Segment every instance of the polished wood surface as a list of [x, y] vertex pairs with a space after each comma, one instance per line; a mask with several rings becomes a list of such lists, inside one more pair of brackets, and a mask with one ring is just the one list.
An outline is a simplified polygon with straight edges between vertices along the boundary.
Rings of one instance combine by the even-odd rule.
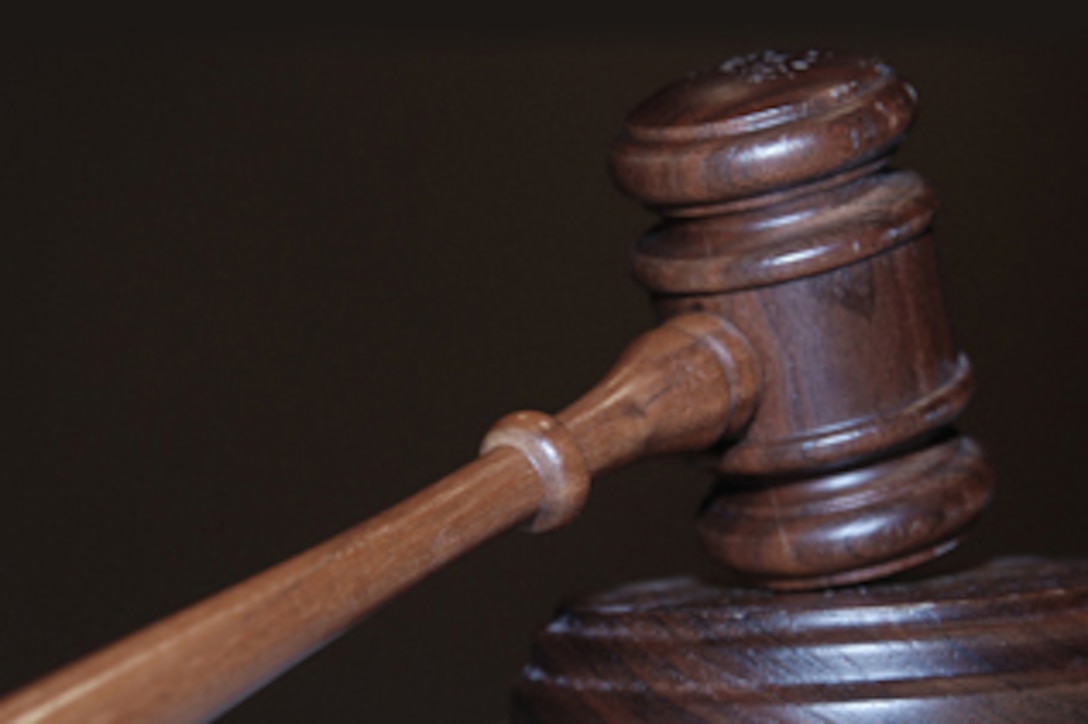
[[875, 579], [948, 552], [959, 543], [992, 493], [993, 474], [979, 447], [969, 438], [952, 434], [947, 440], [874, 464], [767, 487], [765, 482], [722, 477], [702, 510], [698, 526], [702, 542], [714, 558], [755, 582], [772, 570], [775, 576], [768, 583], [779, 589], [811, 588], [814, 581], [840, 585]]
[[[949, 551], [989, 501], [993, 476], [974, 443], [950, 443], [971, 462], [926, 463], [925, 448], [956, 434], [948, 428], [965, 407], [973, 386], [970, 365], [953, 340], [940, 286], [931, 228], [937, 205], [936, 194], [917, 173], [884, 169], [914, 119], [916, 94], [887, 64], [863, 56], [819, 50], [789, 54], [768, 51], [725, 61], [667, 86], [632, 111], [609, 160], [622, 189], [667, 216], [638, 242], [634, 256], [635, 276], [652, 291], [660, 317], [702, 310], [728, 319], [750, 340], [760, 360], [765, 385], [760, 407], [743, 436], [718, 451], [716, 467], [723, 475], [698, 529], [714, 558], [753, 581], [780, 588], [809, 588], [858, 582], [908, 568]], [[932, 474], [940, 486], [914, 484]]]
[[716, 316], [696, 314], [676, 318], [635, 341], [597, 387], [554, 418], [535, 412], [516, 413], [500, 420], [485, 439], [482, 457], [382, 514], [290, 560], [128, 638], [0, 701], [0, 721], [65, 722], [193, 721], [215, 716], [335, 637], [400, 591], [496, 534], [525, 521], [533, 531], [549, 530], [570, 520], [582, 506], [591, 477], [651, 455], [704, 448], [748, 423], [759, 389], [759, 374], [751, 348], [737, 332]]
[[566, 603], [536, 636], [533, 655], [516, 684], [513, 719], [518, 722], [707, 721], [770, 722], [923, 722], [1001, 721], [1074, 722], [1088, 716], [1088, 562], [1008, 558], [964, 573], [926, 580], [804, 593], [777, 594], [744, 588], [724, 588], [689, 578], [643, 582]]
[[35, 722], [75, 722], [198, 721], [217, 715], [336, 636], [383, 601], [467, 549], [533, 513], [542, 493], [529, 460], [513, 450], [503, 449], [484, 457], [386, 512], [294, 558], [133, 635], [0, 701], [0, 721]]
[[[653, 291], [660, 316], [706, 311], [732, 320], [756, 350], [765, 382], [760, 405], [743, 436], [720, 447], [711, 462], [720, 476], [699, 517], [700, 535], [709, 553], [745, 578], [781, 591], [715, 586], [689, 578], [649, 581], [587, 596], [564, 606], [540, 632], [514, 692], [513, 719], [520, 722], [703, 721], [847, 722], [1074, 721], [1088, 716], [1088, 562], [1011, 559], [942, 578], [848, 587], [917, 566], [954, 548], [990, 500], [994, 477], [979, 445], [951, 427], [971, 392], [971, 368], [952, 340], [937, 279], [931, 227], [936, 196], [915, 173], [883, 170], [886, 157], [912, 119], [915, 94], [878, 61], [821, 52], [792, 55], [765, 53], [729, 61], [670, 86], [636, 110], [612, 157], [615, 175], [630, 193], [668, 216], [640, 241], [635, 253], [636, 274]], [[768, 169], [743, 167], [753, 156], [768, 158]], [[652, 136], [641, 127], [649, 117], [655, 122]], [[790, 175], [795, 163], [811, 175]]]
[[885, 64], [868, 56], [820, 50], [793, 53], [763, 51], [728, 59], [663, 88], [630, 113], [620, 138], [613, 147], [610, 166], [619, 188], [666, 214], [680, 216], [700, 215], [780, 200], [794, 187], [850, 170], [886, 155], [901, 139], [913, 119], [914, 91]]
[[[1006, 394], [1015, 394], [1018, 389], [1018, 384], [1005, 385], [1005, 390]], [[781, 192], [780, 196], [784, 198], [794, 193], [792, 191]], [[833, 186], [839, 184], [839, 180], [832, 176], [832, 181], [835, 182], [829, 185]], [[733, 205], [732, 209], [737, 210], [737, 205]], [[813, 190], [810, 188], [806, 189], [806, 193]], [[1038, 486], [1033, 486], [1033, 495], [1035, 490]], [[352, 695], [348, 695], [348, 698], [354, 698], [354, 694]], [[858, 173], [858, 169], [850, 172], [853, 173]], [[867, 169], [859, 168], [863, 171], [867, 171]], [[833, 471], [827, 475], [834, 475]], [[974, 348], [974, 346], [967, 345], [971, 348]], [[588, 214], [583, 214], [583, 216], [588, 216]], [[1010, 447], [1008, 444], [1004, 447]], [[1024, 426], [1027, 427], [1035, 427], [1033, 426]], [[762, 199], [759, 203], [763, 203]], [[1020, 418], [1024, 420], [1028, 418]]]

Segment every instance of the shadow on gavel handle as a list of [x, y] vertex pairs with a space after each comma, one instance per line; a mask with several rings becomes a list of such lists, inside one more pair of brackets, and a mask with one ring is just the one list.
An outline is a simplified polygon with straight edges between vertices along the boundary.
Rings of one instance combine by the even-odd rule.
[[740, 429], [754, 412], [760, 384], [758, 365], [747, 341], [724, 320], [701, 313], [676, 318], [637, 339], [598, 386], [555, 417], [535, 412], [514, 413], [500, 420], [487, 435], [479, 458], [385, 512], [313, 548], [62, 669], [0, 701], [0, 722], [202, 721], [218, 715], [342, 633], [396, 594], [493, 536], [524, 522], [531, 531], [549, 530], [570, 520], [582, 506], [592, 477], [651, 455], [699, 450]]

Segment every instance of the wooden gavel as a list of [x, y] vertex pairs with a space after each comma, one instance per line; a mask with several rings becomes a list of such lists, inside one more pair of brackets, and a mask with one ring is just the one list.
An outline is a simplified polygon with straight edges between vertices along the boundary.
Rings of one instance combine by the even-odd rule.
[[520, 524], [535, 532], [556, 528], [578, 514], [594, 477], [650, 456], [682, 452], [707, 455], [721, 477], [699, 520], [700, 535], [712, 556], [751, 581], [780, 589], [811, 589], [870, 580], [926, 561], [952, 548], [989, 499], [993, 479], [978, 447], [948, 427], [965, 406], [971, 383], [968, 363], [952, 343], [939, 290], [929, 230], [937, 202], [918, 175], [883, 168], [913, 120], [915, 93], [886, 66], [869, 58], [813, 52], [794, 55], [766, 53], [730, 61], [666, 87], [633, 111], [609, 158], [619, 188], [666, 217], [637, 244], [635, 274], [651, 290], [662, 325], [632, 343], [609, 374], [585, 396], [556, 415], [522, 411], [503, 418], [487, 433], [478, 459], [373, 519], [21, 690], [0, 703], [0, 721], [181, 721], [214, 717], [341, 633], [396, 594], [488, 539]]

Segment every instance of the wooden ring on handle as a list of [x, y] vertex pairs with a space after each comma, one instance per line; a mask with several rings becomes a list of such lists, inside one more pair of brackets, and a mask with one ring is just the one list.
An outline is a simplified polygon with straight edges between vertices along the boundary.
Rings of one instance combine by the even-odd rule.
[[527, 530], [534, 533], [548, 531], [565, 525], [578, 515], [588, 496], [591, 477], [582, 450], [569, 430], [552, 416], [536, 411], [520, 411], [503, 416], [487, 433], [481, 445], [481, 456], [503, 446], [515, 448], [524, 454], [539, 475], [544, 493], [538, 512], [526, 525]]

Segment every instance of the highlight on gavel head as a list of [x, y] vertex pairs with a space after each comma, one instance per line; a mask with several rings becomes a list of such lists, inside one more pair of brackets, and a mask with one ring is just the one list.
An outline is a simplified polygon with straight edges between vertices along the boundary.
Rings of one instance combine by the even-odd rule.
[[855, 55], [810, 50], [795, 54], [768, 52], [732, 59], [667, 86], [635, 109], [608, 157], [618, 187], [666, 218], [638, 241], [634, 253], [635, 276], [650, 290], [661, 318], [699, 310], [724, 317], [745, 335], [756, 352], [762, 373], [760, 404], [743, 434], [714, 452], [718, 481], [700, 516], [699, 535], [712, 557], [754, 581], [785, 590], [859, 582], [903, 570], [951, 550], [991, 497], [992, 475], [977, 445], [949, 427], [966, 403], [972, 387], [969, 363], [953, 344], [939, 286], [930, 227], [937, 204], [933, 191], [916, 173], [885, 168], [914, 119], [915, 91], [881, 61]]

